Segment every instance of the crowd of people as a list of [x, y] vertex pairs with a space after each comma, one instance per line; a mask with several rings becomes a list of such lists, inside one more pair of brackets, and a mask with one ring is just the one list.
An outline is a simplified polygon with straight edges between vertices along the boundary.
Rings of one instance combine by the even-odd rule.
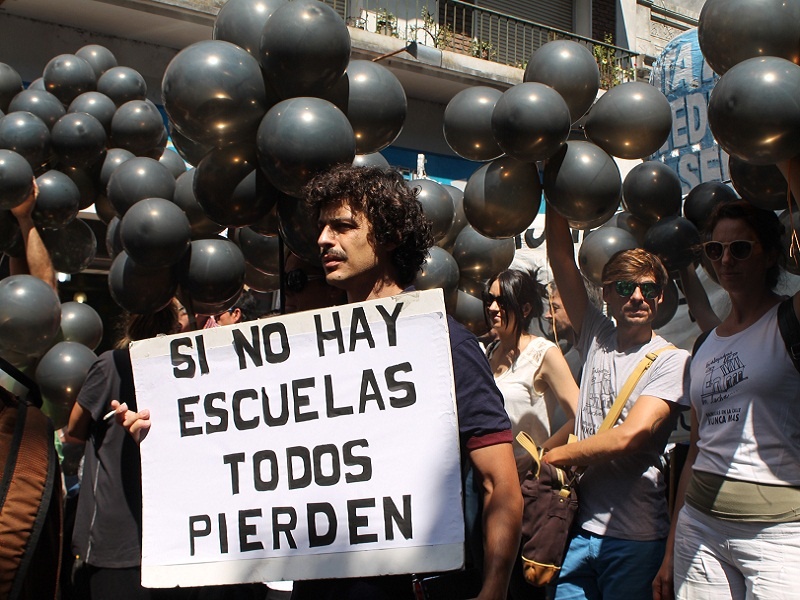
[[[697, 284], [687, 274], [684, 292], [706, 335], [691, 353], [674, 347], [652, 329], [670, 276], [657, 256], [637, 248], [612, 255], [602, 274], [601, 302], [597, 302], [576, 265], [569, 223], [548, 206], [546, 217], [547, 254], [554, 280], [545, 286], [536, 271], [508, 269], [488, 280], [484, 294], [486, 320], [495, 340], [484, 348], [462, 325], [448, 317], [466, 506], [474, 499], [475, 511], [465, 510], [466, 569], [448, 582], [444, 595], [434, 596], [436, 576], [401, 575], [296, 581], [292, 599], [368, 600], [430, 598], [525, 599], [790, 598], [800, 567], [800, 420], [800, 372], [785, 344], [783, 318], [799, 328], [800, 294], [786, 299], [775, 291], [786, 258], [776, 214], [739, 201], [719, 205], [708, 220], [703, 246], [704, 263], [731, 299], [731, 311], [725, 316], [714, 315]], [[157, 314], [132, 316], [118, 349], [102, 354], [88, 376], [70, 417], [68, 435], [87, 442], [71, 548], [81, 598], [277, 598], [279, 593], [257, 584], [180, 590], [148, 590], [139, 584], [141, 541], [141, 495], [139, 449], [152, 425], [148, 410], [137, 411], [126, 347], [129, 341], [194, 327], [223, 326], [260, 317], [246, 294], [228, 310], [204, 322], [192, 318], [177, 300]], [[307, 206], [318, 221], [321, 267], [293, 261], [286, 269], [293, 281], [285, 307], [300, 310], [390, 297], [409, 292], [432, 243], [430, 225], [413, 193], [397, 171], [341, 165], [317, 176], [306, 189]], [[513, 440], [523, 430], [544, 450], [542, 461], [567, 469], [580, 469], [579, 510], [557, 581], [546, 589], [525, 584], [518, 564], [523, 506], [519, 483], [528, 467], [526, 454]], [[680, 413], [691, 413], [692, 435], [688, 454], [670, 504], [665, 450]], [[618, 424], [609, 429], [599, 427], [630, 376], [645, 357], [654, 360], [626, 399]], [[33, 237], [28, 271], [50, 278]], [[545, 316], [551, 321], [552, 340], [530, 333], [531, 320]], [[460, 577], [476, 585], [452, 583]]]

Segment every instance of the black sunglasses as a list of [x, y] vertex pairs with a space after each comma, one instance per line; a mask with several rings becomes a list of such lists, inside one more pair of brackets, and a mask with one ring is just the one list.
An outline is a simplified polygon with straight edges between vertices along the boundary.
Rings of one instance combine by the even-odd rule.
[[323, 277], [320, 275], [309, 275], [301, 269], [295, 269], [285, 273], [284, 280], [285, 288], [289, 291], [295, 293], [299, 293], [303, 291], [309, 281], [317, 280]]
[[703, 243], [703, 247], [706, 257], [712, 261], [718, 261], [722, 259], [724, 252], [727, 247], [731, 257], [737, 260], [747, 260], [752, 254], [753, 248], [758, 242], [747, 240], [736, 240], [731, 242], [725, 242], [711, 241]]
[[662, 290], [661, 286], [654, 282], [617, 281], [614, 284], [615, 292], [621, 297], [626, 298], [630, 298], [638, 286], [641, 291], [642, 296], [646, 299], [653, 299], [658, 297]]
[[493, 295], [493, 294], [487, 292], [483, 292], [482, 296], [484, 304], [487, 307], [491, 306], [492, 303], [496, 302], [500, 308], [504, 307], [504, 302], [502, 297]]

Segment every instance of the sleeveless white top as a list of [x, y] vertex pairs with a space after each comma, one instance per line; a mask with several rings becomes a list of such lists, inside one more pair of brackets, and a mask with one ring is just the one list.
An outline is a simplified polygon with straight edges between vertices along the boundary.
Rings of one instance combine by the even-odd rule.
[[[551, 436], [551, 422], [557, 403], [552, 395], [539, 393], [534, 388], [534, 378], [542, 364], [545, 354], [550, 348], [554, 348], [555, 344], [541, 337], [534, 337], [504, 373], [495, 376], [495, 383], [502, 393], [506, 410], [511, 420], [514, 437], [521, 431], [526, 431], [539, 446]], [[500, 343], [495, 341], [487, 348], [487, 354], [490, 358]], [[515, 455], [525, 455], [525, 450], [514, 441]]]

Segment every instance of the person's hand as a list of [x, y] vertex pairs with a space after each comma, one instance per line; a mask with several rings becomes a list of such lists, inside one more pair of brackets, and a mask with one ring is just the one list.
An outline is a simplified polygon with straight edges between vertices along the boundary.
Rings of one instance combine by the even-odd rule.
[[32, 187], [30, 193], [22, 203], [11, 209], [11, 212], [18, 221], [30, 218], [34, 209], [39, 193], [39, 189], [34, 176], [32, 183]]
[[144, 409], [138, 412], [135, 412], [129, 409], [126, 403], [121, 403], [116, 400], [111, 400], [111, 406], [116, 412], [116, 421], [120, 423], [139, 445], [145, 438], [151, 425], [149, 409]]
[[652, 584], [653, 594], [653, 600], [674, 600], [673, 562], [671, 552], [667, 552], [661, 566]]

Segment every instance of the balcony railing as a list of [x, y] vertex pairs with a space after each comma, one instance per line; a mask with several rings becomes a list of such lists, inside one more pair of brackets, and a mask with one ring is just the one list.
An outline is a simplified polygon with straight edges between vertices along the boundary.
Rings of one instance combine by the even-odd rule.
[[460, 0], [322, 0], [334, 8], [350, 26], [410, 41], [414, 40], [427, 45], [524, 69], [534, 51], [549, 41], [558, 40], [571, 40], [586, 46], [595, 56], [601, 71], [601, 87], [607, 89], [618, 83], [636, 78], [636, 53], [604, 41], [593, 40], [579, 35], [500, 12], [479, 7]]

